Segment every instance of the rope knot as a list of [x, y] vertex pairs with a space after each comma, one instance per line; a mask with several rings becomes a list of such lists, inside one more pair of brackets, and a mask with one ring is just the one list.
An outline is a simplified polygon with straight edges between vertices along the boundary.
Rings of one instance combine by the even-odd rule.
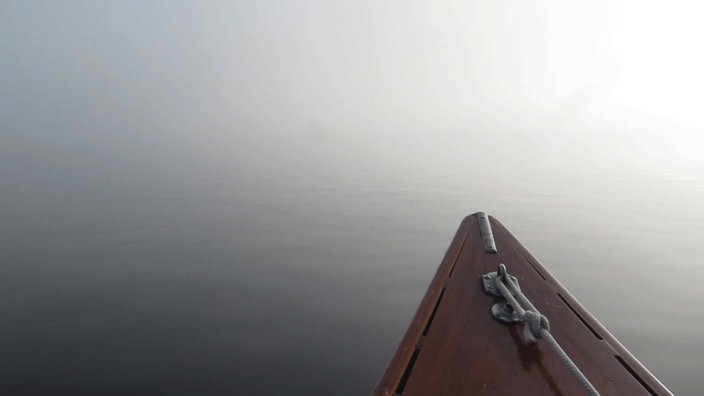
[[539, 339], [543, 338], [542, 334], [542, 330], [549, 331], [549, 322], [547, 318], [543, 315], [539, 313], [532, 311], [526, 311], [523, 318], [526, 323], [524, 329], [524, 337], [528, 343], [535, 343]]

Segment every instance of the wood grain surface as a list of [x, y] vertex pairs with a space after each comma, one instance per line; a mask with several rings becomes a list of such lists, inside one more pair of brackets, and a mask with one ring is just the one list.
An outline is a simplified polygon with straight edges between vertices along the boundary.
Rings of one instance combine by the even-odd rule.
[[490, 306], [504, 299], [486, 294], [481, 285], [481, 276], [496, 269], [503, 262], [511, 274], [517, 277], [522, 290], [538, 309], [549, 318], [553, 336], [602, 395], [669, 395], [669, 391], [653, 376], [597, 321], [557, 281], [495, 218], [489, 217], [499, 252], [492, 254], [484, 252], [476, 215], [470, 215], [463, 220], [407, 331], [374, 392], [379, 396], [402, 395], [579, 395], [585, 393], [577, 381], [549, 347], [545, 343], [527, 344], [523, 338], [523, 324], [508, 325], [499, 322], [490, 315]]

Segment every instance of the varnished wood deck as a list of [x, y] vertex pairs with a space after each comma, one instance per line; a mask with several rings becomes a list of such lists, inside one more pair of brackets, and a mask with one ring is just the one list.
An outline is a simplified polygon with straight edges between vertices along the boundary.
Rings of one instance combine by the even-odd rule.
[[577, 381], [543, 341], [529, 346], [523, 339], [522, 324], [510, 325], [499, 323], [490, 315], [490, 307], [501, 299], [486, 294], [481, 285], [481, 275], [496, 270], [499, 263], [505, 263], [509, 272], [517, 277], [522, 290], [538, 309], [550, 319], [552, 335], [602, 395], [669, 395], [669, 391], [617, 342], [614, 337], [577, 302], [537, 260], [495, 218], [490, 218], [498, 253], [484, 253], [476, 214], [464, 219], [407, 331], [374, 392], [378, 396], [405, 395], [578, 395], [585, 394]]

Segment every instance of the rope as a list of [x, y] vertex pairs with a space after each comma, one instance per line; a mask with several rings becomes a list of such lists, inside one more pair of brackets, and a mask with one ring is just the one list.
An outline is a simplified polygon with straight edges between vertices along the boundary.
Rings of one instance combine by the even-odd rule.
[[[496, 285], [502, 295], [516, 312], [520, 319], [526, 322], [524, 329], [524, 336], [529, 343], [533, 343], [542, 338], [551, 347], [558, 357], [567, 367], [583, 387], [589, 396], [599, 396], [598, 392], [577, 366], [565, 352], [554, 338], [549, 331], [549, 322], [547, 318], [539, 312], [506, 273], [505, 267], [501, 264], [499, 270], [495, 279]], [[508, 284], [508, 288], [502, 281], [503, 280]]]

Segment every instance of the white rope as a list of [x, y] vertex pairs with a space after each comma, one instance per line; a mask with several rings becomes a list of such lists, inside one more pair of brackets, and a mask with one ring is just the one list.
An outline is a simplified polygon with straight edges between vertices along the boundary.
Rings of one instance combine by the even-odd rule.
[[[569, 357], [554, 338], [549, 331], [549, 320], [537, 310], [507, 274], [504, 267], [499, 270], [495, 279], [496, 285], [502, 295], [516, 312], [518, 316], [521, 320], [526, 322], [524, 329], [524, 333], [526, 340], [530, 343], [534, 343], [538, 339], [544, 339], [570, 371], [577, 379], [589, 396], [599, 396], [598, 392], [586, 377]], [[502, 281], [502, 278], [508, 284], [508, 288]]]

